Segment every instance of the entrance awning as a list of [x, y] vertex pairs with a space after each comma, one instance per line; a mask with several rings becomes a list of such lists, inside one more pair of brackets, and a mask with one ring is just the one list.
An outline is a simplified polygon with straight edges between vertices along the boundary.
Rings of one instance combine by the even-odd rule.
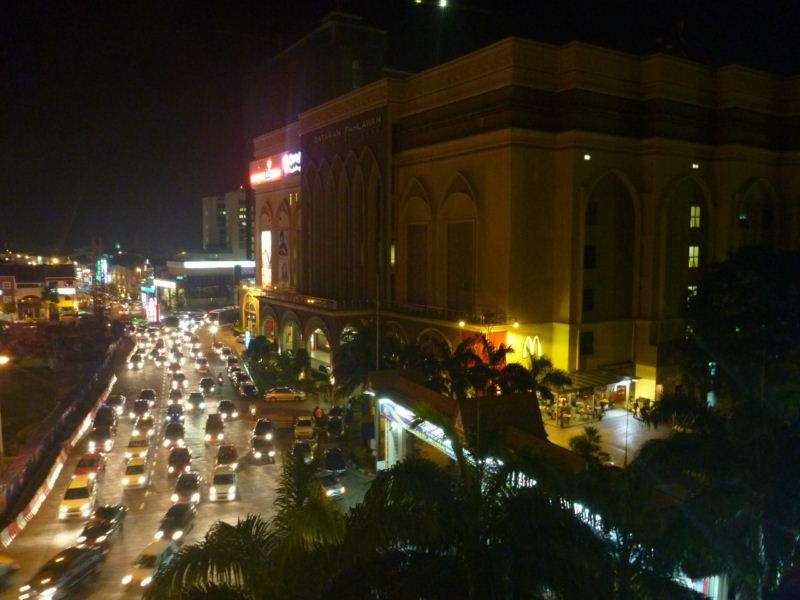
[[558, 391], [563, 392], [578, 391], [600, 387], [605, 387], [609, 385], [632, 379], [632, 377], [623, 373], [603, 370], [588, 370], [584, 371], [577, 371], [569, 373], [572, 383]]

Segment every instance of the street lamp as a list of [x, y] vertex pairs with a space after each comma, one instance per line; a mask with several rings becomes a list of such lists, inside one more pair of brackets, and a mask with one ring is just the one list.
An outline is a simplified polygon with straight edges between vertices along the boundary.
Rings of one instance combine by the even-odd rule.
[[218, 330], [218, 326], [215, 324], [210, 325], [210, 330], [212, 334], [212, 343], [216, 343], [216, 337], [215, 337]]

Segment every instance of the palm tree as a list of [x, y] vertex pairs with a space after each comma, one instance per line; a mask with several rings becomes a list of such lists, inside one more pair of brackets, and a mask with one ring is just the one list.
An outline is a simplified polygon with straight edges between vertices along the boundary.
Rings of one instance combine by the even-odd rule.
[[610, 459], [610, 455], [606, 452], [602, 450], [601, 441], [602, 437], [597, 428], [590, 426], [585, 426], [583, 434], [572, 437], [569, 441], [569, 446], [571, 450], [579, 455], [586, 461], [587, 465], [592, 464], [606, 464]]
[[[222, 521], [215, 523], [201, 542], [183, 547], [169, 566], [155, 577], [147, 598], [176, 598], [201, 597], [216, 598], [216, 592], [244, 598], [319, 597], [329, 568], [329, 547], [334, 548], [344, 536], [344, 518], [325, 495], [319, 482], [313, 476], [315, 467], [304, 463], [301, 456], [285, 456], [276, 501], [277, 515], [267, 522], [260, 515], [249, 515], [232, 526]], [[308, 577], [308, 573], [317, 573], [319, 577]]]
[[455, 399], [480, 397], [500, 392], [501, 373], [506, 364], [506, 357], [513, 352], [512, 348], [504, 345], [496, 346], [483, 334], [478, 334], [462, 341], [454, 351], [437, 360], [431, 360], [426, 365], [426, 384], [432, 389]]

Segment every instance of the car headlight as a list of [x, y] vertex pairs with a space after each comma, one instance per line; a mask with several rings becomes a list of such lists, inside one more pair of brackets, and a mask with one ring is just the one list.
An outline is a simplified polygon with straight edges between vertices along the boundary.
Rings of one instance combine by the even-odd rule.
[[68, 507], [63, 505], [61, 505], [59, 511], [61, 513], [65, 513], [68, 511]]
[[209, 434], [205, 434], [205, 441], [210, 441], [211, 439], [211, 435]]
[[178, 494], [177, 493], [173, 493], [170, 498], [173, 503], [174, 503], [178, 502], [179, 498]]
[[344, 494], [346, 490], [344, 486], [341, 486], [340, 489], [340, 493], [343, 494]]
[[141, 587], [145, 587], [149, 585], [150, 584], [152, 580], [152, 576], [148, 576], [143, 579], [140, 585]]
[[[88, 477], [90, 481], [95, 479], [96, 475], [96, 473], [92, 472], [91, 471], [88, 475]], [[73, 477], [74, 479], [74, 476]]]
[[133, 455], [130, 451], [126, 451], [125, 454], [125, 458], [132, 458]]
[[238, 413], [237, 411], [233, 411], [232, 416], [231, 414], [232, 418], [236, 418], [238, 417]]
[[172, 536], [172, 540], [175, 541], [180, 540], [183, 535], [183, 531], [181, 530], [177, 530], [179, 531], [174, 532]]
[[127, 363], [127, 367], [129, 370], [133, 368], [133, 367], [132, 363], [128, 362], [130, 363]]
[[189, 472], [191, 469], [191, 465], [187, 464], [184, 469], [184, 472]]
[[177, 443], [177, 446], [182, 448], [185, 444], [184, 440], [181, 438], [179, 438], [176, 443]]
[[124, 486], [127, 486], [129, 483], [129, 478], [127, 477], [123, 477], [122, 482]]
[[86, 541], [87, 537], [82, 535], [78, 537], [76, 541], [79, 543], [82, 543]]
[[235, 462], [231, 464], [231, 468], [234, 470], [236, 470], [238, 467], [238, 462]]
[[41, 594], [42, 597], [46, 598], [54, 596], [57, 591], [57, 587], [52, 587], [44, 590]]
[[121, 582], [124, 586], [130, 584], [133, 578], [131, 574], [127, 574], [122, 578]]
[[174, 466], [170, 465], [168, 468], [168, 473], [172, 474], [175, 471]]
[[87, 503], [82, 504], [80, 507], [80, 511], [82, 512], [86, 512], [91, 508], [91, 504], [87, 502]]
[[132, 431], [132, 435], [135, 436], [139, 436], [141, 432], [139, 429], [135, 428]]
[[110, 451], [111, 448], [113, 444], [114, 443], [110, 440], [108, 440], [104, 443], [104, 447], [107, 452]]
[[254, 456], [256, 459], [260, 459], [262, 457], [262, 453], [257, 451], [258, 452], [254, 452]]
[[218, 435], [218, 439], [220, 440], [224, 439], [224, 433], [220, 432]]
[[101, 543], [105, 541], [107, 539], [107, 535], [102, 535], [98, 537], [97, 536], [96, 541], [97, 543]]
[[268, 453], [270, 457], [274, 457], [275, 456], [275, 452], [274, 450], [270, 450], [272, 451], [268, 451], [270, 452]]
[[135, 413], [130, 411], [129, 416], [131, 419], [135, 418]]
[[170, 441], [169, 439], [165, 439], [162, 444], [165, 448], [169, 446], [170, 445]]
[[31, 589], [31, 586], [26, 584], [26, 585], [21, 586], [19, 589], [20, 592], [25, 592]]
[[92, 451], [93, 453], [96, 448], [96, 442], [92, 441], [90, 441], [88, 445], [88, 449], [91, 454]]
[[142, 476], [139, 476], [138, 481], [139, 484], [144, 484], [146, 480], [146, 478], [143, 474]]
[[202, 402], [199, 405], [200, 410], [205, 408], [205, 404], [206, 403]]
[[154, 535], [154, 539], [159, 540], [163, 537], [163, 531], [159, 530]]
[[265, 437], [266, 440], [272, 440], [273, 436], [273, 434], [271, 433], [267, 433]]
[[256, 410], [255, 407], [250, 407], [249, 411], [251, 415], [255, 415], [256, 414]]
[[195, 492], [192, 496], [191, 498], [191, 502], [196, 503], [198, 503], [200, 500], [200, 496], [199, 492]]
[[326, 495], [329, 497], [333, 495], [334, 491], [329, 489], [327, 490], [326, 491]]
[[209, 489], [209, 494], [212, 498], [216, 496], [217, 494], [217, 490], [215, 486], [211, 486]]

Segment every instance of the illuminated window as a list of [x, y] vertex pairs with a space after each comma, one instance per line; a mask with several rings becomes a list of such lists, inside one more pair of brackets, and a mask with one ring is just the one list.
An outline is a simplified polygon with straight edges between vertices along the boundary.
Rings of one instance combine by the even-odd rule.
[[595, 289], [584, 289], [583, 294], [583, 312], [590, 312], [594, 310], [595, 304]]
[[747, 211], [743, 209], [739, 213], [738, 218], [740, 227], [744, 229], [748, 228], [749, 224], [749, 215]]
[[579, 355], [590, 355], [594, 353], [594, 336], [593, 332], [581, 332], [579, 339]]
[[688, 291], [688, 297], [690, 298], [696, 296], [698, 291], [698, 286], [696, 285], [689, 285], [687, 289]]
[[396, 263], [396, 248], [395, 244], [391, 244], [390, 247], [390, 263], [392, 267], [394, 267]]
[[700, 228], [700, 222], [701, 206], [690, 206], [690, 228]]
[[708, 364], [708, 372], [711, 377], [715, 376], [717, 371], [717, 363], [711, 360]]
[[688, 267], [691, 268], [697, 268], [699, 265], [699, 246], [689, 246]]
[[584, 269], [594, 269], [596, 266], [596, 247], [593, 245], [584, 245]]

